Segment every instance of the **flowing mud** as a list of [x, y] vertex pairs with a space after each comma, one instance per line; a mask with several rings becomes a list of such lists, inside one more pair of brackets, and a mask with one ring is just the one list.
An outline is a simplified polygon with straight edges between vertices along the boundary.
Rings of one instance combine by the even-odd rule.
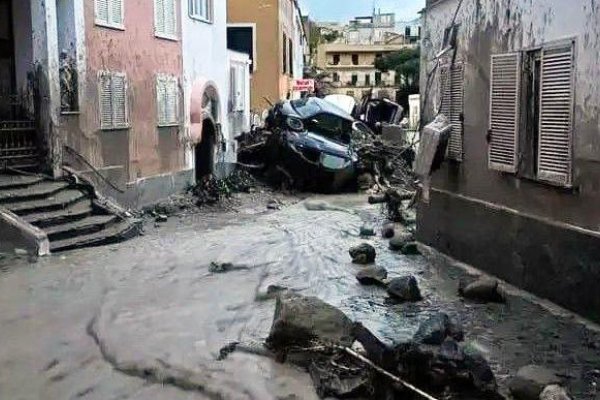
[[[510, 295], [507, 304], [475, 304], [462, 301], [456, 294], [461, 271], [438, 257], [405, 256], [389, 251], [387, 240], [378, 237], [360, 238], [359, 233], [362, 225], [382, 226], [380, 207], [368, 205], [365, 196], [343, 195], [313, 198], [287, 207], [278, 212], [265, 212], [265, 208], [243, 207], [236, 213], [209, 212], [172, 220], [159, 227], [151, 227], [145, 236], [114, 246], [84, 250], [46, 258], [33, 265], [24, 260], [12, 262], [0, 276], [0, 398], [171, 399], [317, 399], [309, 375], [295, 367], [279, 364], [262, 354], [260, 344], [268, 334], [275, 306], [268, 286], [283, 287], [320, 298], [344, 311], [352, 319], [360, 322], [390, 344], [410, 340], [420, 323], [434, 312], [444, 311], [463, 323], [468, 341], [474, 342], [489, 358], [502, 388], [506, 387], [506, 378], [521, 366], [533, 362], [552, 367], [568, 378], [569, 386], [576, 399], [597, 399], [592, 383], [600, 365], [600, 335], [569, 318], [557, 318], [538, 305]], [[354, 275], [361, 267], [352, 264], [348, 254], [349, 247], [367, 241], [377, 249], [376, 264], [387, 269], [391, 278], [409, 273], [417, 276], [424, 300], [418, 303], [392, 304], [383, 288], [360, 286]], [[230, 343], [242, 343], [238, 350], [221, 352]]]

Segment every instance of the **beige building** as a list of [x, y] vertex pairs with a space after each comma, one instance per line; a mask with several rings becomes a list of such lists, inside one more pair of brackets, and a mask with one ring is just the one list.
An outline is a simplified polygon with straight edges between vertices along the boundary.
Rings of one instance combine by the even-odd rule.
[[384, 90], [393, 100], [396, 96], [395, 71], [381, 72], [375, 68], [375, 61], [377, 57], [409, 47], [409, 45], [361, 45], [338, 43], [320, 44], [317, 51], [317, 67], [329, 73], [332, 86], [331, 93], [350, 95], [358, 99], [372, 89], [375, 97]]
[[274, 102], [296, 95], [292, 92], [293, 80], [303, 77], [303, 59], [306, 42], [301, 13], [297, 0], [261, 0], [259, 7], [254, 0], [228, 0], [228, 47], [233, 50], [248, 52], [253, 62], [252, 71], [251, 107], [254, 113], [260, 113], [269, 107], [265, 97]]

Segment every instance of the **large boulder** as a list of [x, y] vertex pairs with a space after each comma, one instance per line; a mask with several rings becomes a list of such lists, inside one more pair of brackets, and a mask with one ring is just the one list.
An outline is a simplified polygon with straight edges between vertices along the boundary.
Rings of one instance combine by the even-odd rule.
[[418, 301], [422, 299], [419, 287], [417, 281], [415, 277], [411, 275], [408, 276], [400, 277], [392, 279], [388, 284], [387, 291], [388, 293], [393, 299], [401, 301]]
[[351, 257], [353, 262], [357, 264], [369, 264], [374, 262], [376, 257], [376, 252], [374, 247], [367, 243], [363, 243], [363, 244], [350, 248], [349, 253]]
[[416, 242], [409, 242], [402, 246], [400, 250], [401, 253], [405, 255], [421, 255], [420, 251]]
[[474, 387], [482, 392], [495, 392], [497, 389], [497, 383], [492, 370], [486, 358], [481, 353], [475, 345], [469, 344], [463, 346], [464, 357], [463, 368], [467, 373]]
[[333, 363], [317, 360], [312, 362], [308, 369], [314, 385], [320, 398], [325, 398], [332, 397], [341, 399], [348, 398], [366, 398], [368, 395], [371, 381], [368, 369], [360, 367], [353, 369], [335, 366]]
[[273, 323], [267, 341], [268, 347], [278, 350], [284, 350], [292, 346], [309, 346], [314, 342], [329, 343], [350, 347], [354, 341], [353, 323], [343, 312], [315, 297], [306, 297], [291, 293], [282, 293], [277, 298]]
[[566, 390], [562, 387], [558, 385], [548, 385], [542, 392], [538, 400], [571, 400], [571, 399]]
[[406, 245], [414, 241], [414, 235], [408, 232], [397, 232], [393, 238], [389, 242], [389, 249], [396, 251], [400, 251]]
[[528, 365], [519, 369], [516, 375], [509, 381], [509, 388], [513, 396], [518, 400], [539, 400], [542, 391], [548, 386], [554, 384], [560, 384], [561, 380], [554, 371], [538, 365]]
[[381, 233], [382, 237], [386, 239], [390, 239], [394, 237], [395, 233], [395, 229], [394, 224], [385, 224], [382, 228]]
[[500, 290], [498, 281], [494, 279], [483, 278], [475, 281], [469, 284], [462, 284], [459, 288], [459, 293], [465, 298], [472, 300], [484, 302], [504, 302], [504, 297]]
[[441, 345], [449, 337], [459, 341], [463, 340], [464, 336], [462, 328], [445, 313], [436, 313], [423, 322], [419, 327], [413, 338], [414, 342], [431, 345]]
[[369, 266], [362, 269], [356, 274], [356, 278], [361, 284], [366, 285], [378, 285], [382, 286], [386, 284], [384, 282], [388, 275], [386, 268], [375, 266]]

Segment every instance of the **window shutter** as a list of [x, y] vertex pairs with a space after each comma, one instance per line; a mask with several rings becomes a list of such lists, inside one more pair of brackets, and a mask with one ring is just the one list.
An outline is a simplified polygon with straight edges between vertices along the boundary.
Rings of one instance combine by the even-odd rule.
[[167, 115], [166, 116], [167, 123], [172, 124], [176, 124], [178, 121], [178, 83], [176, 78], [172, 78], [167, 81], [168, 85], [166, 92], [167, 95], [166, 100]]
[[440, 113], [446, 116], [451, 125], [451, 132], [449, 140], [447, 154], [448, 158], [458, 161], [463, 161], [463, 126], [462, 117], [463, 113], [464, 93], [463, 81], [464, 73], [464, 65], [460, 62], [453, 65], [446, 65], [441, 67], [440, 76], [440, 82], [441, 102]]
[[489, 120], [490, 127], [489, 156], [489, 169], [512, 173], [517, 172], [518, 162], [519, 99], [520, 91], [521, 57], [519, 53], [507, 53], [509, 54], [493, 55], [491, 59], [490, 113]]
[[110, 75], [106, 73], [99, 73], [100, 109], [100, 121], [101, 129], [108, 129], [112, 128], [113, 124], [112, 101], [112, 95], [111, 82]]
[[107, 23], [109, 22], [109, 0], [96, 0], [95, 3], [96, 6], [95, 11], [96, 12], [95, 17], [97, 21], [99, 21]]
[[245, 107], [245, 76], [246, 68], [243, 66], [237, 66], [237, 80], [236, 78], [237, 86], [237, 94], [236, 92], [237, 101], [236, 105], [238, 111], [244, 111]]
[[572, 186], [572, 128], [573, 106], [573, 45], [567, 47], [549, 48], [542, 50], [541, 70], [539, 142], [538, 149], [538, 178], [542, 180], [563, 186]]
[[157, 113], [158, 125], [163, 125], [166, 121], [166, 101], [165, 103], [166, 95], [166, 88], [165, 79], [160, 76], [156, 77], [156, 89]]
[[[118, 25], [122, 25], [123, 23], [123, 0], [109, 0], [110, 2], [111, 17], [109, 22], [112, 24]], [[106, 1], [108, 0], [103, 0]]]
[[125, 74], [112, 74], [112, 97], [113, 119], [113, 127], [122, 127], [127, 126], [128, 122], [127, 109], [127, 88]]
[[175, 36], [177, 31], [176, 26], [177, 22], [176, 18], [175, 7], [175, 0], [164, 0], [164, 22], [165, 28], [163, 32], [168, 35]]
[[165, 34], [165, 16], [164, 12], [165, 8], [165, 0], [154, 0], [155, 10], [155, 32], [158, 34]]

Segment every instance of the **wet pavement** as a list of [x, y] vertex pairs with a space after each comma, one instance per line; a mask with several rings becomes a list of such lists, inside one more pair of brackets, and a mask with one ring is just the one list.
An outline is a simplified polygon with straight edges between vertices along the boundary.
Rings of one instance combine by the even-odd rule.
[[[421, 321], [433, 312], [444, 311], [464, 323], [467, 340], [475, 343], [489, 358], [502, 388], [506, 387], [506, 378], [524, 364], [538, 363], [555, 369], [568, 379], [568, 385], [576, 399], [600, 399], [593, 384], [600, 376], [600, 334], [569, 316], [560, 317], [523, 297], [510, 295], [507, 304], [466, 304], [456, 295], [458, 280], [465, 272], [438, 256], [403, 256], [389, 251], [385, 239], [358, 237], [362, 224], [382, 225], [381, 207], [368, 205], [365, 196], [343, 195], [313, 198], [288, 205], [280, 211], [267, 211], [264, 203], [242, 204], [223, 213], [216, 209], [176, 218], [158, 226], [149, 222], [144, 236], [116, 245], [59, 254], [31, 263], [27, 260], [4, 261], [0, 279], [0, 399], [261, 399], [317, 399], [309, 376], [295, 367], [279, 364], [259, 354], [236, 352], [219, 361], [219, 350], [230, 342], [261, 343], [269, 332], [275, 303], [264, 298], [269, 285], [279, 285], [318, 297], [342, 309], [350, 318], [361, 322], [387, 342], [396, 343], [410, 339]], [[417, 276], [425, 300], [414, 304], [391, 304], [382, 288], [360, 286], [354, 276], [360, 267], [351, 264], [347, 249], [366, 240], [378, 249], [377, 264], [388, 269], [390, 277], [411, 273]], [[210, 273], [210, 262], [231, 263], [237, 268], [227, 273]]]

